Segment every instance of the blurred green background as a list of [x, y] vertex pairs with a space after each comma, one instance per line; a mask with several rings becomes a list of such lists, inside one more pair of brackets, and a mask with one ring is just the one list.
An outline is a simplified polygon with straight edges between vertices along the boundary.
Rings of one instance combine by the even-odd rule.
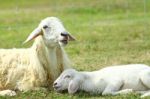
[[[31, 32], [39, 23], [43, 18], [50, 16], [54, 16], [60, 18], [69, 32], [77, 38], [77, 42], [71, 42], [65, 49], [74, 65], [72, 66], [78, 70], [86, 70], [90, 71], [99, 69], [107, 66], [123, 64], [137, 63], [141, 63], [150, 65], [150, 10], [150, 0], [0, 0], [0, 48], [11, 48], [18, 47], [16, 48], [29, 47], [33, 44], [31, 43], [24, 45], [22, 43]], [[70, 97], [67, 93], [63, 94], [59, 94], [52, 91], [50, 92], [34, 92], [18, 93], [18, 95], [12, 98], [18, 98], [23, 99], [30, 98], [36, 99], [46, 98], [51, 99], [57, 98], [61, 99], [72, 98], [76, 99], [81, 98], [85, 99], [86, 98], [94, 99], [98, 98], [103, 99], [136, 99], [140, 96], [136, 94], [116, 96], [114, 97], [108, 96], [90, 95], [86, 93], [82, 92]], [[3, 98], [11, 98], [9, 97], [0, 97]]]

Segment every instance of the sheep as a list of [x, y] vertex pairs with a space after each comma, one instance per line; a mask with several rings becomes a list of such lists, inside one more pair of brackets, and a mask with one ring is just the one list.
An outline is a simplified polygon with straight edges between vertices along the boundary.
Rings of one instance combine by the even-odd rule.
[[53, 17], [47, 17], [41, 21], [37, 28], [33, 30], [33, 31], [28, 37], [25, 41], [24, 43], [26, 43], [34, 39], [33, 45], [29, 48], [21, 48], [15, 49], [17, 48], [9, 49], [0, 49], [0, 95], [7, 95], [11, 96], [16, 95], [15, 90], [24, 91], [41, 89], [42, 88], [53, 89], [52, 85], [54, 80], [59, 76], [64, 69], [72, 67], [68, 57], [63, 48], [64, 46], [68, 44], [68, 41], [76, 40], [75, 39], [72, 35], [67, 32], [59, 18]]
[[54, 81], [53, 85], [54, 89], [58, 92], [61, 92], [68, 89], [68, 93], [71, 94], [73, 94], [80, 90], [94, 94], [111, 95], [126, 94], [131, 92], [135, 92], [143, 94], [141, 97], [143, 97], [150, 96], [150, 67], [146, 65], [142, 64], [128, 64], [130, 65], [125, 65], [108, 67], [101, 69], [97, 71], [89, 72], [80, 72], [74, 69], [68, 69], [64, 70], [60, 76]]

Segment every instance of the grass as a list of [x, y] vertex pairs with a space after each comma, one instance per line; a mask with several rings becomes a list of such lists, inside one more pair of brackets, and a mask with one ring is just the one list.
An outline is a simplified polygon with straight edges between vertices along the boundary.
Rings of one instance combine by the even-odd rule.
[[[150, 29], [149, 31], [150, 23], [149, 19], [150, 15], [150, 0], [145, 0], [145, 9], [144, 6], [144, 0], [78, 0], [74, 1], [70, 0], [28, 0], [30, 1], [22, 0], [0, 0], [0, 47], [2, 48], [25, 47], [29, 47], [32, 43], [26, 45], [22, 45], [22, 43], [33, 29], [37, 26], [40, 20], [48, 16], [55, 16], [60, 18], [63, 22], [68, 31], [77, 38], [77, 42], [71, 42], [65, 49], [73, 63], [75, 64], [72, 66], [78, 70], [86, 70], [90, 71], [99, 69], [107, 66], [123, 64], [137, 63], [141, 63], [150, 65]], [[88, 98], [91, 99], [139, 99], [140, 97], [139, 95], [135, 94], [112, 96], [89, 95], [88, 93], [80, 92], [72, 96], [68, 95], [67, 93], [63, 94], [59, 94], [53, 91], [49, 92], [36, 91], [34, 92], [18, 93], [18, 95], [10, 98], [15, 99], [21, 99], [34, 98], [41, 99], [45, 98], [50, 99], [67, 99], [65, 98], [82, 99]], [[8, 99], [11, 97], [0, 97], [4, 99]]]

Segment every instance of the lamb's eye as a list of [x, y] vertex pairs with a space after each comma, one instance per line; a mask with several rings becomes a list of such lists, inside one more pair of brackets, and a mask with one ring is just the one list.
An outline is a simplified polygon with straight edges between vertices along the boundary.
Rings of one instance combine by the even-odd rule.
[[65, 78], [70, 78], [71, 76], [70, 75], [66, 75]]
[[49, 27], [46, 25], [43, 26], [44, 30], [45, 29]]

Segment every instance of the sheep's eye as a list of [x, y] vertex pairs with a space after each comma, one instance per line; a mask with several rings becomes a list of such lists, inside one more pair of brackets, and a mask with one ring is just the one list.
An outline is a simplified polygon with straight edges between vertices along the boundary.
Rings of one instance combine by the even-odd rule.
[[45, 29], [49, 27], [46, 25], [42, 27]]
[[70, 78], [71, 76], [70, 75], [66, 75], [65, 78]]

